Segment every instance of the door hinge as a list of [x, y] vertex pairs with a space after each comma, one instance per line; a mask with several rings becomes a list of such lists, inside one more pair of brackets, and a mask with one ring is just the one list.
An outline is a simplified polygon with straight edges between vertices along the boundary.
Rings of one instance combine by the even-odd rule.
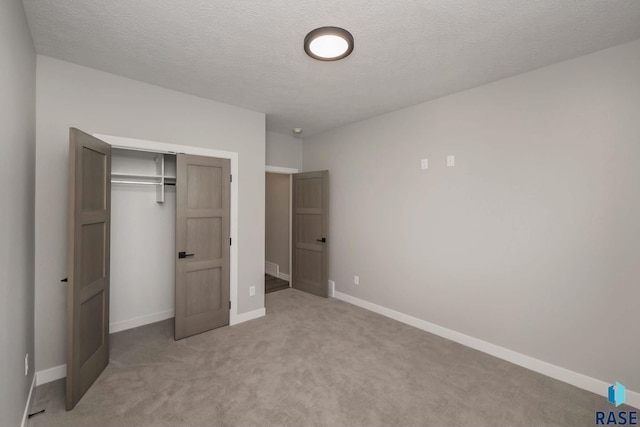
[[232, 182], [232, 175], [230, 175], [230, 182]]
[[232, 244], [232, 238], [230, 238], [230, 247]]
[[231, 309], [231, 301], [229, 301], [229, 309]]

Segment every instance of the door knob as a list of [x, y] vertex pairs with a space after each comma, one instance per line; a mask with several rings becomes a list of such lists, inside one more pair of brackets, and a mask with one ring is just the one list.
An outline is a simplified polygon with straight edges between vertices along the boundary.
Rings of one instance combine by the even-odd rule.
[[180, 259], [190, 257], [192, 257], [196, 254], [190, 253], [192, 254], [187, 254], [186, 252], [182, 251], [183, 252], [179, 252], [178, 256]]
[[322, 243], [326, 242], [326, 238], [324, 237], [320, 239], [316, 239], [317, 242], [324, 242]]

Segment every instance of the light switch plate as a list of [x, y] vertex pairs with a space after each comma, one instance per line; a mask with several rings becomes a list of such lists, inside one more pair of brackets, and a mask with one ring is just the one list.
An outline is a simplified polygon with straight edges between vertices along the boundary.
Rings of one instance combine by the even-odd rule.
[[425, 158], [421, 160], [421, 169], [428, 169], [428, 160], [429, 159]]
[[454, 167], [455, 165], [455, 160], [454, 155], [448, 155], [447, 158], [447, 167]]

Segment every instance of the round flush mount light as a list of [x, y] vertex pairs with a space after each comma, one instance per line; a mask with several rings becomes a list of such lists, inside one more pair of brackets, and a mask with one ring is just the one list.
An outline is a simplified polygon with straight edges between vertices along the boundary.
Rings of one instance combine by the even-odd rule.
[[335, 61], [346, 57], [353, 51], [354, 45], [354, 40], [352, 35], [347, 31], [341, 28], [335, 27], [321, 27], [309, 32], [304, 39], [304, 48], [306, 53], [312, 58], [323, 61]]

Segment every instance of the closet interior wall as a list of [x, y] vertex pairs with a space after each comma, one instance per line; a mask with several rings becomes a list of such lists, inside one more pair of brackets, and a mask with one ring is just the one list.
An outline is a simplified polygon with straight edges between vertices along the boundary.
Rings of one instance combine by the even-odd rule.
[[175, 191], [176, 155], [123, 149], [112, 149], [111, 204], [111, 274], [110, 329], [111, 333], [174, 317], [175, 295], [175, 220], [176, 202]]

